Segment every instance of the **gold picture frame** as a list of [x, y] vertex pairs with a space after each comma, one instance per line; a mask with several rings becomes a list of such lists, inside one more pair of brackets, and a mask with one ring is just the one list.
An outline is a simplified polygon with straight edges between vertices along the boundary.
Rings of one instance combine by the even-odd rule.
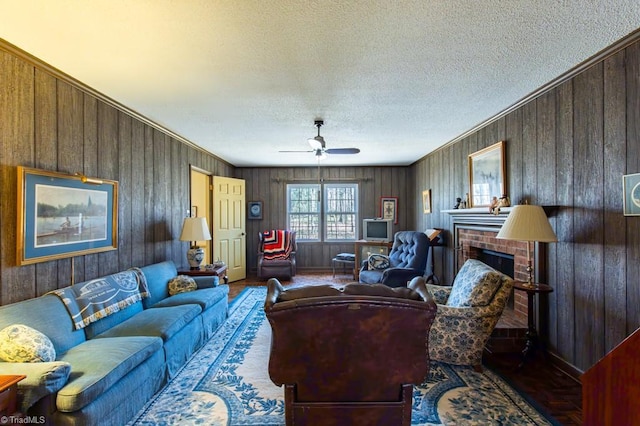
[[18, 174], [17, 227], [17, 260], [19, 265], [23, 265], [118, 249], [118, 182], [104, 179], [90, 178], [80, 174], [72, 175], [18, 166], [17, 170]]
[[469, 178], [469, 207], [479, 207], [490, 206], [493, 197], [499, 198], [506, 193], [506, 182], [505, 178], [506, 174], [505, 163], [505, 141], [500, 141], [495, 144], [473, 153], [468, 156]]
[[431, 213], [431, 189], [427, 189], [429, 190], [423, 190], [422, 193], [423, 213], [423, 214], [427, 214]]

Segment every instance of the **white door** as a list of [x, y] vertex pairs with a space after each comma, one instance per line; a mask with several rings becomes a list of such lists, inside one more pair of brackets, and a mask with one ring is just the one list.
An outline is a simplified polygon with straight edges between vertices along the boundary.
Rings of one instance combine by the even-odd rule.
[[245, 196], [245, 180], [214, 176], [213, 181], [213, 243], [213, 253], [215, 260], [219, 259], [225, 262], [228, 268], [227, 274], [230, 282], [246, 278], [246, 231]]

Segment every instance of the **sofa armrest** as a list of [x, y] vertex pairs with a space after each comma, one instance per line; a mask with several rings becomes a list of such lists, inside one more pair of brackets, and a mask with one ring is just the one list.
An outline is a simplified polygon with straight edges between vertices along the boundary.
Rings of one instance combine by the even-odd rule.
[[212, 288], [217, 286], [214, 283], [214, 277], [212, 276], [196, 276], [192, 277], [196, 283], [198, 289], [205, 288]]
[[381, 282], [386, 285], [393, 286], [405, 286], [414, 278], [418, 276], [423, 276], [424, 272], [425, 271], [417, 269], [411, 268], [402, 268], [392, 267], [384, 270]]
[[68, 362], [55, 361], [53, 362], [23, 363], [14, 363], [0, 362], [0, 375], [27, 375], [25, 379], [18, 383], [18, 401], [20, 408], [20, 412], [26, 413], [29, 408], [45, 396], [56, 393], [67, 383], [71, 370], [71, 366]]
[[503, 310], [494, 305], [490, 305], [478, 307], [454, 307], [441, 304], [437, 304], [438, 308], [438, 315], [445, 316], [449, 318], [454, 318], [458, 320], [465, 320], [467, 319], [475, 321], [481, 318], [492, 317], [499, 317]]

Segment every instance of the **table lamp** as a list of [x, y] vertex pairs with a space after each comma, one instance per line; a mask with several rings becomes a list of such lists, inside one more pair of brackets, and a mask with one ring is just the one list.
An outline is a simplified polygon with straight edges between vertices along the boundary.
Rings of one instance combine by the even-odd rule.
[[527, 286], [534, 287], [533, 270], [530, 251], [530, 242], [558, 242], [557, 237], [554, 232], [542, 207], [540, 206], [524, 204], [513, 207], [497, 235], [496, 238], [501, 239], [525, 241], [527, 245], [527, 274], [528, 272]]
[[204, 249], [197, 246], [197, 241], [204, 241], [212, 239], [205, 217], [187, 217], [184, 221], [180, 238], [181, 241], [188, 241], [193, 243], [187, 253], [187, 259], [191, 269], [194, 270], [199, 269], [201, 263], [204, 257]]

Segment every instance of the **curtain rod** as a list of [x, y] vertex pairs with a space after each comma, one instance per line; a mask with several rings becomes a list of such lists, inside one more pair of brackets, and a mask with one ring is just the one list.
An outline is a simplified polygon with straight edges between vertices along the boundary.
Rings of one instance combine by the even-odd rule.
[[372, 180], [372, 178], [346, 178], [345, 179], [341, 178], [297, 178], [293, 179], [277, 178], [271, 178], [270, 181], [275, 183], [288, 182], [288, 183], [295, 182], [341, 182], [345, 183], [354, 182], [367, 182]]

